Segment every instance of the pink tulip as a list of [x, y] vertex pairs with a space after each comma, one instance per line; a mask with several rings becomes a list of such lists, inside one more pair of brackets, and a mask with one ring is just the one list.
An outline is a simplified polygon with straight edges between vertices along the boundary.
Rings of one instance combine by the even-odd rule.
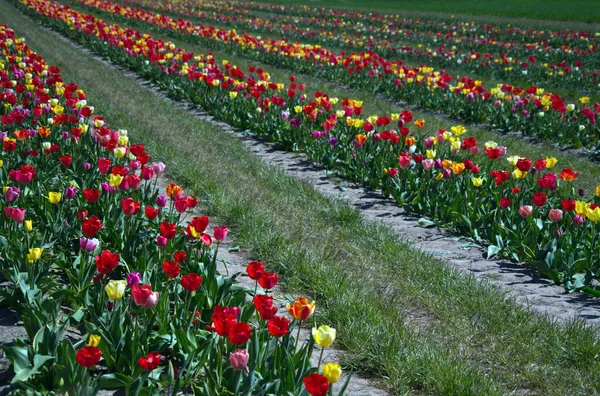
[[152, 168], [157, 175], [159, 175], [163, 173], [165, 169], [166, 165], [162, 162], [153, 162], [152, 164]]
[[156, 242], [159, 247], [165, 247], [168, 241], [168, 239], [160, 235], [156, 238]]
[[214, 229], [214, 238], [218, 241], [223, 241], [226, 237], [228, 233], [228, 227], [226, 226], [216, 226]]
[[432, 159], [424, 159], [422, 162], [423, 168], [426, 170], [431, 170], [433, 167], [435, 163], [436, 162]]
[[248, 365], [249, 355], [246, 349], [239, 349], [234, 352], [230, 354], [230, 364], [234, 370], [243, 370], [248, 371]]
[[531, 215], [533, 210], [532, 206], [528, 205], [521, 205], [519, 209], [519, 214], [524, 217], [526, 218], [530, 216]]
[[556, 223], [560, 221], [562, 221], [561, 220], [563, 216], [563, 211], [559, 209], [550, 209], [548, 216], [551, 221]]

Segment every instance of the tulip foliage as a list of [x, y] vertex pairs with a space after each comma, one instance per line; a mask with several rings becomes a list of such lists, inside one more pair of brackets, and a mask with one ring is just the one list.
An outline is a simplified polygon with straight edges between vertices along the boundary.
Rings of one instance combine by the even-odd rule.
[[[488, 257], [499, 255], [533, 264], [541, 273], [570, 290], [584, 290], [591, 293], [598, 292], [590, 286], [598, 277], [597, 225], [600, 220], [600, 187], [592, 201], [582, 199], [586, 192], [576, 186], [577, 170], [560, 167], [555, 158], [522, 158], [493, 141], [478, 142], [463, 125], [454, 125], [429, 137], [420, 131], [427, 121], [415, 119], [410, 111], [367, 117], [362, 115], [362, 102], [349, 99], [339, 100], [322, 91], [309, 95], [293, 75], [288, 84], [271, 81], [267, 71], [252, 66], [246, 71], [226, 61], [219, 67], [211, 55], [195, 54], [136, 31], [105, 23], [91, 15], [85, 15], [47, 0], [22, 0], [27, 4], [23, 9], [99, 53], [151, 80], [171, 95], [199, 105], [219, 118], [293, 150], [302, 150], [315, 160], [353, 180], [381, 190], [409, 211], [427, 216], [434, 221], [422, 219], [422, 225], [445, 224], [489, 246]], [[193, 227], [185, 232], [201, 236]]]
[[181, 392], [201, 394], [300, 394], [313, 384], [304, 380], [315, 374], [329, 379], [318, 387], [321, 391], [339, 380], [338, 366], [312, 367], [310, 359], [316, 340], [300, 343], [296, 331], [312, 314], [315, 306], [301, 297], [287, 316], [275, 316], [277, 297], [271, 292], [278, 280], [276, 274], [267, 272], [262, 263], [254, 262], [247, 271], [256, 282], [254, 289], [238, 285], [239, 273], [226, 278], [217, 269], [218, 249], [228, 232], [227, 226], [218, 226], [209, 232], [209, 219], [194, 212], [198, 199], [187, 195], [176, 183], [159, 190], [156, 184], [166, 165], [153, 161], [143, 145], [130, 143], [126, 130], [112, 130], [107, 119], [95, 114], [82, 89], [73, 83], [64, 83], [58, 68], [48, 65], [5, 25], [0, 25], [0, 112], [3, 120], [0, 157], [0, 182], [4, 187], [0, 200], [1, 296], [3, 304], [16, 312], [27, 335], [2, 348], [14, 368], [13, 391], [82, 395], [95, 394], [100, 388], [124, 390], [128, 394], [177, 394]]

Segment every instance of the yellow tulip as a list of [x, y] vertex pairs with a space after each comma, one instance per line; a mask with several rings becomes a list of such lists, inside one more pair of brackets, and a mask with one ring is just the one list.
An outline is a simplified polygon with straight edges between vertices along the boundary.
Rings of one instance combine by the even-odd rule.
[[483, 182], [483, 178], [474, 178], [473, 177], [472, 182], [475, 187], [479, 187], [482, 186]]
[[232, 99], [234, 99], [238, 96], [238, 92], [236, 91], [230, 91], [229, 93], [229, 97]]
[[127, 283], [125, 280], [110, 280], [108, 284], [106, 285], [105, 290], [110, 300], [116, 301], [122, 299], [126, 289]]
[[0, 168], [4, 167], [3, 166], [3, 160], [0, 160]]
[[322, 325], [317, 328], [312, 328], [312, 334], [315, 341], [318, 345], [324, 348], [331, 346], [335, 340], [336, 336], [336, 330], [326, 325]]
[[330, 362], [330, 363], [325, 364], [323, 367], [323, 374], [327, 379], [329, 383], [334, 384], [338, 381], [342, 373], [341, 366], [337, 363]]
[[595, 193], [596, 197], [600, 197], [600, 186], [597, 186], [595, 190]]
[[465, 127], [462, 125], [458, 125], [451, 127], [452, 132], [456, 135], [454, 136], [459, 136], [463, 135], [467, 131]]
[[582, 217], [587, 217], [588, 211], [590, 207], [590, 204], [585, 202], [580, 201], [576, 201], [576, 205], [575, 210], [576, 214]]
[[101, 340], [101, 338], [100, 336], [95, 334], [91, 334], [89, 337], [88, 342], [88, 346], [98, 347], [99, 344]]
[[591, 221], [596, 222], [600, 221], [600, 207], [597, 207], [594, 209], [593, 210], [588, 208], [587, 215], [587, 216]]
[[585, 96], [587, 97], [582, 97], [578, 100], [583, 104], [585, 104], [589, 103], [590, 99], [590, 97]]
[[121, 183], [124, 177], [117, 174], [117, 175], [111, 173], [109, 178], [109, 182], [112, 187], [118, 187]]
[[516, 168], [512, 173], [513, 178], [518, 179], [522, 179], [526, 177], [528, 173], [529, 172], [522, 172], [520, 169]]
[[436, 156], [436, 151], [434, 150], [426, 150], [426, 157], [429, 159], [434, 159]]
[[546, 168], [550, 169], [555, 167], [558, 161], [555, 157], [549, 157], [547, 158], [546, 159]]
[[25, 220], [24, 223], [24, 227], [25, 231], [30, 232], [32, 231], [32, 220]]
[[508, 156], [507, 158], [507, 162], [512, 166], [516, 166], [518, 161], [521, 158], [518, 156]]
[[117, 147], [114, 149], [114, 153], [117, 158], [122, 158], [126, 155], [127, 151], [125, 147]]
[[61, 201], [62, 197], [62, 193], [60, 192], [49, 192], [48, 200], [49, 200], [51, 204], [57, 204]]
[[43, 248], [30, 248], [28, 253], [27, 256], [27, 260], [29, 264], [31, 264], [39, 260], [40, 259], [43, 252]]

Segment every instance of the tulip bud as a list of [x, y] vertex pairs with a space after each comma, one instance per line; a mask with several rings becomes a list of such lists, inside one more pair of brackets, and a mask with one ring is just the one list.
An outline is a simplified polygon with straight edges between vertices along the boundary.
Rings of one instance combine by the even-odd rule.
[[132, 272], [127, 275], [127, 287], [131, 288], [132, 287], [135, 285], [138, 285], [141, 281], [141, 276], [139, 272]]
[[226, 237], [228, 233], [228, 227], [226, 226], [216, 226], [214, 229], [214, 236], [217, 241], [223, 241]]
[[159, 247], [165, 247], [168, 241], [168, 239], [164, 237], [159, 235], [156, 239], [156, 242]]
[[110, 300], [115, 301], [122, 299], [123, 295], [124, 295], [127, 284], [126, 280], [110, 280], [108, 284], [106, 285], [105, 290]]
[[163, 208], [166, 206], [167, 202], [167, 197], [163, 195], [159, 195], [156, 199], [156, 205], [161, 208]]
[[231, 367], [235, 370], [243, 370], [248, 371], [248, 365], [249, 355], [246, 349], [239, 349], [234, 352], [230, 354], [230, 361]]
[[25, 231], [30, 232], [32, 231], [32, 220], [25, 220], [24, 223], [24, 227]]
[[533, 209], [532, 206], [528, 205], [521, 205], [519, 209], [519, 214], [523, 217], [529, 217], [531, 214]]
[[338, 381], [342, 373], [341, 366], [337, 363], [330, 362], [330, 363], [325, 364], [323, 367], [323, 376], [325, 376], [329, 382], [329, 383], [334, 384]]

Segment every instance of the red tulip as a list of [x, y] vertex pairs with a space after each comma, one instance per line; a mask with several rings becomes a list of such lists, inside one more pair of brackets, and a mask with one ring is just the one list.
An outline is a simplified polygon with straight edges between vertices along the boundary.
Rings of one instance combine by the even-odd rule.
[[95, 216], [91, 216], [91, 217], [83, 221], [82, 227], [82, 231], [85, 236], [89, 238], [90, 238], [94, 237], [97, 232], [102, 228], [103, 224], [101, 223], [99, 218]]
[[547, 198], [546, 194], [542, 192], [539, 192], [534, 194], [532, 199], [534, 204], [539, 207], [544, 205], [546, 203], [547, 199]]
[[170, 278], [174, 278], [178, 276], [180, 272], [180, 268], [178, 264], [178, 263], [167, 260], [165, 260], [162, 265], [163, 270]]
[[76, 352], [76, 360], [78, 364], [84, 367], [89, 368], [95, 366], [99, 361], [102, 355], [101, 351], [99, 348], [92, 346], [86, 346]]
[[99, 158], [97, 164], [98, 162], [98, 169], [101, 174], [107, 174], [110, 169], [111, 164], [111, 160], [106, 158]]
[[325, 396], [329, 389], [329, 383], [328, 379], [324, 376], [317, 373], [313, 373], [303, 379], [304, 384], [307, 391], [311, 396]]
[[181, 284], [184, 289], [190, 292], [193, 292], [197, 290], [200, 286], [202, 282], [202, 277], [195, 273], [190, 273], [190, 274], [183, 276], [181, 280]]
[[500, 201], [500, 206], [505, 209], [506, 208], [510, 207], [512, 200], [508, 198], [501, 198]]
[[208, 326], [208, 329], [214, 331], [221, 336], [228, 336], [230, 332], [231, 328], [235, 326], [237, 322], [237, 318], [232, 313], [220, 312], [217, 309], [218, 306], [215, 306], [215, 311], [212, 316], [213, 326]]
[[185, 262], [186, 256], [187, 256], [185, 251], [178, 251], [173, 254], [174, 259], [179, 263], [182, 263], [184, 260]]
[[262, 275], [264, 271], [264, 265], [260, 262], [250, 262], [247, 267], [247, 272], [250, 278], [254, 280], [258, 280]]
[[228, 336], [230, 342], [236, 345], [242, 345], [246, 343], [249, 339], [251, 335], [252, 331], [251, 326], [246, 323], [242, 322], [238, 322], [230, 328]]
[[145, 357], [141, 357], [138, 359], [138, 363], [142, 368], [146, 370], [151, 371], [157, 368], [160, 364], [161, 359], [161, 355], [157, 352], [151, 352]]
[[276, 273], [271, 273], [264, 271], [261, 276], [258, 280], [259, 284], [265, 289], [271, 289], [277, 284], [278, 278]]
[[566, 199], [562, 201], [562, 206], [564, 211], [574, 211], [576, 206], [576, 201], [574, 200], [566, 200]]
[[63, 166], [68, 167], [70, 167], [72, 163], [72, 156], [70, 155], [64, 155], [60, 157], [60, 160]]
[[146, 206], [145, 209], [145, 215], [148, 220], [153, 220], [157, 217], [160, 212], [160, 211], [151, 206]]
[[527, 172], [530, 170], [531, 166], [531, 160], [530, 160], [526, 158], [520, 158], [517, 162], [517, 164], [516, 165], [519, 170], [523, 172]]
[[267, 322], [267, 327], [270, 334], [274, 337], [281, 337], [289, 333], [289, 324], [290, 320], [284, 317], [275, 316]]
[[159, 296], [159, 292], [153, 292], [150, 285], [147, 284], [143, 285], [133, 285], [131, 293], [132, 298], [136, 304], [144, 308], [152, 308], [157, 304]]
[[100, 274], [106, 274], [111, 272], [118, 266], [119, 260], [119, 254], [114, 252], [114, 254], [107, 250], [104, 250], [100, 255], [95, 257], [96, 263], [96, 268]]
[[138, 202], [134, 201], [131, 197], [127, 197], [122, 200], [122, 209], [125, 215], [127, 216], [131, 216], [135, 215], [140, 212], [141, 206], [140, 202]]
[[96, 188], [92, 189], [84, 189], [83, 192], [83, 196], [86, 201], [90, 203], [96, 202], [99, 199], [100, 195], [100, 191]]
[[273, 297], [261, 294], [257, 294], [254, 298], [253, 302], [256, 310], [259, 312], [260, 317], [264, 320], [268, 320], [272, 319], [277, 311], [277, 307], [273, 305]]
[[177, 230], [177, 228], [176, 224], [168, 223], [169, 222], [164, 222], [160, 224], [160, 232], [162, 236], [168, 239], [169, 239], [173, 238], [176, 234]]

